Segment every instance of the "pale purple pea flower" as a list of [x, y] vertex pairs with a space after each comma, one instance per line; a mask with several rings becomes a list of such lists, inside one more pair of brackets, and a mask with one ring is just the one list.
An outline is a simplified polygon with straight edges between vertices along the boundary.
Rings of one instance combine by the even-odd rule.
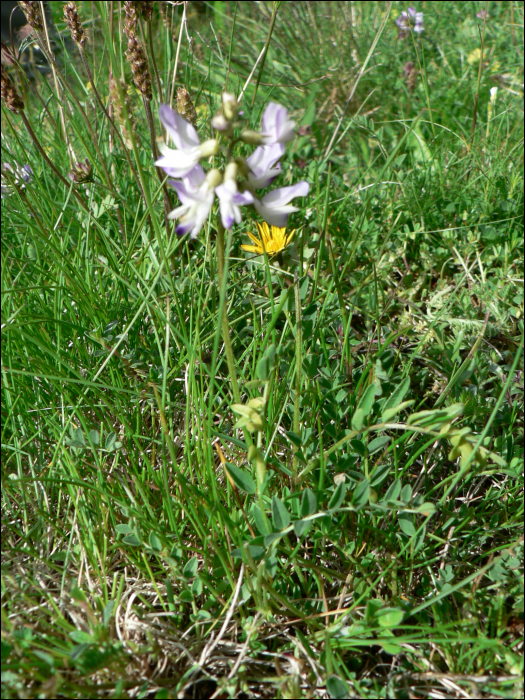
[[17, 164], [14, 168], [10, 163], [6, 162], [2, 164], [2, 168], [6, 175], [6, 177], [2, 172], [1, 191], [1, 195], [4, 196], [11, 194], [12, 190], [10, 180], [23, 188], [24, 186], [21, 181], [28, 184], [32, 181], [33, 176], [33, 172], [28, 163], [20, 167]]
[[192, 182], [189, 177], [181, 181], [169, 180], [169, 184], [175, 188], [182, 204], [167, 215], [169, 219], [179, 219], [179, 223], [176, 228], [176, 234], [183, 235], [190, 232], [190, 239], [195, 239], [207, 219], [215, 198], [215, 189], [222, 179], [220, 172], [213, 168], [203, 179], [200, 186], [196, 186], [202, 170], [199, 165], [200, 171], [195, 170]]
[[415, 7], [409, 7], [407, 11], [402, 11], [400, 17], [395, 21], [399, 29], [399, 37], [407, 37], [411, 29], [417, 33], [421, 33], [424, 31], [423, 18], [423, 12], [416, 12]]
[[159, 105], [159, 115], [162, 123], [177, 149], [172, 149], [164, 144], [158, 146], [163, 156], [156, 161], [155, 165], [163, 169], [170, 177], [184, 177], [197, 165], [200, 159], [218, 153], [218, 144], [215, 139], [211, 139], [201, 144], [195, 128], [167, 105]]
[[[288, 117], [287, 109], [275, 103], [270, 103], [262, 116], [262, 132], [248, 132], [252, 140], [242, 139], [247, 143], [262, 143], [241, 166], [245, 179], [242, 183], [240, 193], [237, 182], [241, 160], [228, 163], [223, 176], [218, 170], [212, 169], [206, 175], [199, 163], [200, 159], [219, 153], [219, 144], [214, 138], [201, 144], [193, 126], [166, 105], [161, 105], [159, 112], [161, 120], [177, 149], [172, 149], [164, 145], [160, 148], [164, 156], [154, 163], [163, 169], [169, 176], [182, 179], [168, 181], [178, 194], [181, 204], [169, 214], [169, 219], [179, 219], [176, 231], [179, 235], [189, 234], [191, 239], [196, 238], [211, 210], [216, 193], [218, 197], [222, 224], [229, 230], [234, 223], [240, 223], [242, 219], [240, 207], [252, 204], [264, 219], [271, 225], [282, 227], [286, 226], [289, 214], [299, 209], [290, 205], [291, 199], [308, 195], [310, 185], [305, 181], [275, 190], [260, 199], [255, 196], [255, 190], [266, 187], [282, 171], [278, 161], [284, 152], [284, 143], [292, 138], [295, 125]], [[233, 138], [233, 122], [238, 105], [233, 95], [224, 93], [223, 98], [223, 108], [214, 119], [213, 126]]]
[[269, 146], [260, 146], [245, 160], [251, 171], [248, 175], [248, 181], [250, 185], [256, 189], [266, 188], [281, 171], [280, 163], [275, 164], [283, 154], [285, 150], [284, 144], [276, 143]]
[[272, 102], [267, 105], [262, 117], [262, 133], [264, 145], [271, 145], [277, 143], [285, 143], [293, 139], [295, 124], [292, 120], [288, 119], [288, 114], [286, 108], [276, 103]]
[[264, 196], [261, 200], [255, 199], [254, 206], [261, 216], [268, 224], [282, 228], [286, 226], [289, 214], [293, 212], [298, 211], [297, 207], [288, 204], [294, 197], [304, 197], [309, 193], [310, 185], [306, 181], [302, 181], [291, 186], [276, 189]]
[[230, 229], [235, 221], [238, 225], [242, 220], [242, 215], [239, 207], [253, 203], [254, 199], [253, 195], [247, 191], [243, 193], [238, 192], [237, 185], [235, 180], [227, 180], [224, 184], [220, 185], [216, 188], [216, 193], [219, 199], [220, 210], [222, 223], [225, 229]]

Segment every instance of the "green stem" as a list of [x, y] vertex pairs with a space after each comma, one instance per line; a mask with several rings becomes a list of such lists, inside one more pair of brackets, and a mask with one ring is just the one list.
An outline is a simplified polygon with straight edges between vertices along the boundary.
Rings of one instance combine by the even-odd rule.
[[[225, 245], [224, 236], [225, 230], [219, 217], [217, 227], [217, 260], [220, 294], [219, 312], [221, 315], [221, 325], [223, 341], [225, 345], [226, 356], [230, 377], [234, 399], [236, 403], [241, 403], [241, 395], [238, 383], [235, 361], [232, 345], [227, 314], [227, 306], [226, 293], [228, 266], [228, 260], [225, 254]], [[246, 444], [250, 447], [253, 443], [250, 433], [244, 428], [244, 435]], [[229, 252], [231, 241], [231, 228], [228, 232], [228, 242], [227, 249]]]
[[[300, 433], [300, 408], [301, 390], [302, 368], [302, 322], [301, 305], [298, 274], [296, 271], [294, 282], [295, 312], [296, 310], [296, 334], [295, 339], [296, 359], [295, 382], [294, 412], [293, 425], [293, 430], [298, 436]], [[295, 484], [298, 466], [298, 459], [294, 456], [292, 468], [292, 486]]]
[[236, 403], [241, 403], [241, 396], [238, 384], [235, 362], [231, 340], [227, 312], [226, 292], [227, 276], [227, 263], [225, 255], [224, 228], [219, 219], [218, 225], [217, 244], [217, 257], [219, 282], [221, 297], [224, 295], [224, 303], [222, 304], [221, 325], [223, 338], [234, 398]]
[[255, 87], [251, 105], [253, 107], [265, 64], [266, 57], [274, 27], [277, 11], [281, 3], [282, 2], [274, 2], [274, 5], [270, 22], [270, 25], [264, 48], [264, 52], [262, 57], [259, 71]]

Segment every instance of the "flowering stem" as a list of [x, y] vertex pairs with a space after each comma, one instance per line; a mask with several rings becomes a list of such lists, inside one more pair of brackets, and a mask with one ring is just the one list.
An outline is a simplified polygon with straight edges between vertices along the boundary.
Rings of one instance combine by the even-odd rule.
[[[294, 287], [296, 319], [296, 334], [295, 338], [296, 360], [295, 383], [294, 411], [293, 426], [293, 430], [298, 436], [300, 433], [300, 409], [301, 389], [302, 367], [302, 319], [298, 272], [295, 272]], [[294, 455], [292, 469], [292, 486], [294, 486], [296, 480], [298, 464], [298, 459]]]
[[[224, 230], [222, 223], [219, 218], [218, 224], [217, 245], [217, 256], [219, 283], [221, 297], [225, 296], [222, 305], [221, 320], [221, 324], [223, 339], [225, 346], [226, 355], [232, 386], [234, 398], [236, 403], [241, 403], [241, 397], [239, 389], [231, 340], [226, 305], [227, 262], [225, 257]], [[229, 239], [232, 237], [229, 231]], [[228, 241], [228, 249], [229, 247], [230, 239]]]

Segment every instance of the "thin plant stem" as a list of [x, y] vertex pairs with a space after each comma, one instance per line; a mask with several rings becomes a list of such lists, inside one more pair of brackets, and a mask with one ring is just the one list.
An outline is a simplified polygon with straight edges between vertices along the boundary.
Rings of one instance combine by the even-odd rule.
[[[99, 162], [103, 170], [108, 188], [117, 201], [118, 195], [113, 186], [112, 180], [107, 168], [104, 158], [100, 150], [96, 136], [88, 117], [74, 92], [60, 72], [52, 54], [47, 48], [44, 41], [39, 36], [39, 42], [45, 54], [47, 59], [53, 68], [62, 83], [66, 88], [75, 105], [83, 118], [89, 133]], [[119, 209], [117, 207], [116, 211], [120, 229], [124, 233], [124, 227]]]
[[[68, 189], [72, 188], [72, 183], [67, 181], [58, 170], [49, 158], [45, 152], [33, 130], [25, 114], [21, 110], [20, 115], [28, 132], [34, 143], [37, 149], [55, 174]], [[89, 207], [85, 201], [77, 191], [73, 188], [72, 190], [74, 195], [85, 211], [89, 213]]]
[[257, 78], [252, 99], [251, 106], [253, 107], [262, 75], [265, 63], [267, 53], [270, 43], [275, 23], [277, 12], [281, 3], [282, 2], [274, 2], [274, 5], [270, 22], [270, 24], [263, 52], [260, 64], [259, 72]]
[[[221, 325], [223, 338], [230, 377], [235, 402], [241, 403], [241, 396], [238, 384], [235, 362], [231, 340], [227, 315], [226, 299], [222, 311]], [[219, 279], [219, 285], [221, 290], [221, 294], [227, 283], [227, 264], [225, 256], [225, 251], [224, 228], [221, 221], [218, 222], [217, 245], [217, 259]]]
[[153, 67], [154, 74], [157, 87], [159, 101], [162, 101], [162, 88], [155, 57], [153, 42], [152, 27], [152, 22], [148, 20], [147, 25], [148, 43], [149, 45], [150, 55]]
[[[302, 372], [302, 315], [299, 284], [299, 277], [297, 271], [295, 272], [294, 287], [295, 309], [296, 316], [295, 357], [296, 362], [295, 375], [295, 389], [294, 406], [293, 429], [296, 434], [300, 435], [300, 410], [301, 394]], [[295, 484], [298, 466], [298, 458], [294, 455], [292, 470], [292, 488]]]
[[[153, 118], [149, 101], [146, 97], [143, 97], [143, 101], [149, 127], [152, 151], [156, 161], [159, 157], [159, 153], [157, 148], [155, 130]], [[165, 176], [161, 168], [155, 168], [159, 179], [162, 184], [164, 211], [164, 215], [166, 231], [169, 232], [169, 222], [168, 215], [171, 207], [165, 183], [163, 181]]]

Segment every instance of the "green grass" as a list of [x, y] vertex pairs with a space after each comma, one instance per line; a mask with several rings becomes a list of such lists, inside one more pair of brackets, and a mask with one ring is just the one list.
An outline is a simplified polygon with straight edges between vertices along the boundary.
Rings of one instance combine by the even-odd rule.
[[[63, 3], [51, 2], [57, 30], [55, 55], [72, 93], [58, 88], [51, 73], [28, 66], [32, 81], [9, 69], [26, 103], [25, 114], [43, 150], [65, 181], [73, 165], [61, 127], [63, 117], [73, 158], [93, 165], [93, 181], [66, 186], [37, 149], [20, 116], [2, 107], [2, 163], [30, 164], [35, 177], [25, 185], [6, 174], [2, 215], [2, 698], [248, 697], [293, 698], [523, 697], [523, 264], [522, 245], [523, 91], [522, 2], [414, 3], [424, 14], [424, 34], [400, 39], [395, 22], [405, 3], [280, 3], [262, 73], [257, 68], [243, 98], [244, 119], [255, 129], [270, 100], [284, 104], [299, 127], [283, 158], [278, 187], [307, 179], [311, 192], [288, 222], [295, 242], [278, 260], [257, 258], [240, 249], [255, 228], [256, 213], [244, 210], [243, 223], [233, 229], [223, 296], [218, 282], [216, 210], [194, 243], [165, 228], [162, 186], [156, 176], [146, 112], [131, 75], [117, 13], [111, 34], [108, 3], [78, 3], [91, 37], [85, 48], [97, 90], [108, 107], [108, 72], [125, 79], [136, 128], [129, 151], [110, 128], [61, 16]], [[210, 122], [225, 87], [239, 95], [269, 34], [273, 3], [187, 3], [188, 25], [182, 29], [176, 86], [185, 85], [196, 103], [200, 140], [212, 137]], [[159, 136], [158, 105], [168, 98], [178, 48], [154, 8], [152, 37], [162, 96], [154, 78], [151, 108]], [[240, 430], [219, 315], [226, 307], [242, 404], [263, 396], [261, 432]], [[173, 16], [173, 32], [179, 37], [182, 7]], [[475, 15], [487, 7], [487, 22]]]

